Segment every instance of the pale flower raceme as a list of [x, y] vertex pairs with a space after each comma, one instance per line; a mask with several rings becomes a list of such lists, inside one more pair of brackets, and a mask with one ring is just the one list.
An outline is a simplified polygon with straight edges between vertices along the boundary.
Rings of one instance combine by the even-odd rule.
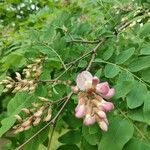
[[101, 82], [100, 84], [100, 81], [98, 77], [93, 77], [91, 73], [87, 71], [84, 71], [79, 74], [78, 75], [76, 81], [77, 86], [73, 87], [72, 90], [74, 93], [78, 93], [78, 104], [75, 109], [75, 116], [78, 118], [84, 118], [84, 121], [83, 121], [85, 125], [89, 126], [97, 122], [100, 127], [103, 131], [107, 131], [108, 129], [108, 122], [106, 113], [111, 111], [115, 108], [114, 107], [113, 103], [105, 101], [113, 97], [115, 93], [115, 89], [110, 87], [108, 83], [109, 82]]

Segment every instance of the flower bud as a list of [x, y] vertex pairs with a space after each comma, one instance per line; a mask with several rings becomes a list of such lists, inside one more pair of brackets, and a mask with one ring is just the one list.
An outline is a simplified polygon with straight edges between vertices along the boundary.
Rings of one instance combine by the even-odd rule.
[[75, 114], [75, 115], [77, 118], [81, 118], [85, 116], [85, 105], [80, 105], [76, 107], [78, 107], [78, 108]]
[[27, 120], [20, 125], [25, 128], [26, 127], [30, 125], [31, 124], [31, 120], [29, 119]]
[[106, 95], [109, 91], [110, 88], [109, 87], [108, 82], [104, 82], [104, 83], [97, 84], [96, 88], [96, 92], [99, 94], [101, 94]]
[[20, 122], [22, 122], [22, 118], [18, 115], [14, 115], [15, 118]]
[[115, 94], [115, 89], [113, 88], [111, 88], [106, 95], [102, 95], [103, 98], [108, 99], [112, 98]]
[[32, 126], [31, 125], [29, 126], [24, 127], [24, 131], [29, 130]]
[[20, 73], [16, 72], [15, 75], [16, 73], [16, 79], [19, 81], [23, 80], [21, 78], [21, 77]]
[[6, 88], [10, 89], [14, 86], [12, 84], [8, 84], [7, 86], [6, 84]]
[[41, 119], [42, 118], [36, 118], [34, 122], [33, 123], [34, 126], [36, 126], [40, 123]]
[[71, 87], [72, 91], [72, 92], [76, 94], [79, 90], [77, 86], [73, 86], [75, 87]]
[[108, 125], [105, 121], [104, 119], [98, 118], [100, 117], [96, 115], [96, 117], [95, 117], [98, 124], [103, 131], [107, 131], [108, 129]]
[[51, 118], [52, 114], [51, 116], [51, 109], [49, 109], [47, 115], [44, 119], [45, 122], [48, 122]]
[[24, 127], [20, 127], [14, 131], [14, 134], [17, 134], [24, 131]]
[[106, 113], [103, 111], [100, 110], [96, 112], [99, 117], [102, 118], [106, 118]]
[[106, 132], [108, 130], [108, 126], [106, 122], [104, 121], [105, 120], [101, 121], [98, 123], [101, 129]]
[[95, 116], [91, 116], [87, 114], [85, 117], [84, 122], [84, 124], [88, 126], [94, 124], [95, 122]]
[[21, 111], [27, 114], [31, 114], [30, 113], [29, 109], [25, 108], [22, 108]]
[[38, 111], [33, 114], [34, 116], [34, 117], [38, 118], [39, 116], [40, 118], [43, 113], [43, 111], [45, 108], [43, 105]]
[[113, 103], [104, 101], [105, 102], [101, 103], [100, 107], [106, 112], [110, 111], [114, 109], [114, 107]]
[[47, 98], [43, 97], [38, 97], [41, 101], [45, 102], [49, 101]]
[[99, 78], [95, 76], [96, 77], [93, 77], [92, 81], [92, 85], [95, 86], [100, 82]]

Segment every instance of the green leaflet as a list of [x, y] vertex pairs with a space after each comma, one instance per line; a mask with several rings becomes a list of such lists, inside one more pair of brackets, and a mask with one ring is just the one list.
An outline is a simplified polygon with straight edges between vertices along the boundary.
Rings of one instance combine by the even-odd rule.
[[[82, 130], [82, 134], [86, 141], [91, 145], [97, 145], [98, 144], [100, 140], [101, 134], [100, 128], [96, 128], [98, 127], [95, 125], [92, 127], [90, 127], [83, 125]], [[94, 131], [97, 130], [97, 132]]]
[[80, 150], [78, 146], [77, 145], [73, 145], [69, 144], [71, 145], [62, 145], [58, 148], [56, 149], [59, 150]]
[[81, 135], [80, 131], [76, 130], [71, 130], [69, 131], [60, 137], [58, 139], [59, 142], [67, 144], [75, 144], [79, 143], [81, 139]]
[[135, 48], [133, 47], [131, 48], [130, 48], [124, 51], [121, 51], [119, 55], [116, 56], [116, 63], [118, 64], [122, 64], [126, 61], [134, 54]]
[[110, 120], [109, 130], [105, 133], [103, 133], [103, 134], [98, 147], [98, 150], [122, 150], [123, 146], [132, 138], [134, 130], [133, 125], [127, 120], [119, 117], [115, 117]]
[[0, 137], [12, 127], [16, 120], [14, 116], [14, 115], [19, 114], [22, 108], [27, 106], [27, 105], [31, 104], [31, 96], [27, 96], [29, 95], [27, 93], [23, 93], [23, 92], [21, 93], [17, 93], [13, 99], [9, 102], [8, 107], [8, 117], [3, 119], [1, 122], [2, 125], [0, 129]]
[[105, 66], [104, 73], [107, 78], [114, 78], [117, 74], [118, 76], [118, 74], [120, 71], [119, 67], [115, 65], [109, 64], [108, 64]]
[[147, 97], [147, 89], [145, 85], [139, 82], [134, 82], [134, 87], [128, 94], [126, 98], [127, 100], [127, 106], [131, 109], [133, 109], [142, 105], [144, 101]]
[[136, 72], [147, 68], [150, 67], [150, 56], [145, 56], [137, 58], [132, 62], [131, 63], [129, 66], [129, 70], [132, 72]]
[[132, 138], [125, 146], [123, 149], [124, 150], [135, 150], [133, 149], [138, 150], [149, 150], [150, 148], [150, 144], [147, 143], [143, 141], [136, 138]]
[[144, 102], [143, 112], [145, 121], [149, 126], [150, 124], [150, 92], [149, 92], [146, 97], [144, 101]]

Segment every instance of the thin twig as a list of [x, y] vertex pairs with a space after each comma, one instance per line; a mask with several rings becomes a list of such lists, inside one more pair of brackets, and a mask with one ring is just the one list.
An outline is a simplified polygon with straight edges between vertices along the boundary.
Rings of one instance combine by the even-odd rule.
[[100, 42], [99, 40], [94, 41], [82, 40], [74, 39], [66, 42], [71, 43], [79, 43], [92, 44], [96, 44]]
[[120, 108], [116, 107], [119, 112], [120, 112], [122, 116], [126, 118], [129, 122], [131, 122], [137, 131], [141, 136], [141, 137], [147, 141], [150, 141], [148, 139], [136, 125], [131, 121], [128, 117]]
[[68, 96], [67, 100], [66, 100], [61, 108], [54, 118], [49, 122], [42, 128], [36, 133], [32, 136], [26, 141], [17, 148], [16, 149], [16, 150], [20, 150], [33, 139], [44, 130], [50, 125], [54, 125], [56, 120], [57, 120], [59, 116], [63, 111], [68, 102], [73, 94], [72, 91]]
[[[97, 49], [107, 40], [105, 39], [103, 39], [101, 40], [100, 41], [93, 50], [90, 51], [86, 53], [77, 59], [73, 61], [70, 63], [69, 64], [67, 68], [66, 67], [66, 71], [65, 69], [57, 78], [55, 78], [56, 81], [62, 76], [71, 68], [72, 68], [72, 66], [82, 59], [93, 53], [92, 57], [92, 61], [91, 59], [86, 70], [87, 70], [91, 69], [88, 67], [91, 66], [93, 61], [94, 61], [94, 60], [96, 53]], [[56, 82], [54, 82], [53, 84], [54, 86]]]
[[150, 87], [150, 85], [137, 76], [131, 72], [127, 69], [119, 65], [115, 64], [111, 62], [102, 60], [102, 63], [111, 64], [111, 65], [119, 67], [120, 69], [129, 73], [133, 75], [132, 76], [144, 84], [148, 87]]
[[66, 71], [66, 66], [59, 54], [55, 51], [57, 50], [55, 50], [47, 44], [45, 43], [38, 42], [38, 44], [40, 44], [46, 47], [55, 53], [58, 58], [62, 64], [62, 65]]
[[50, 128], [51, 133], [49, 139], [47, 150], [50, 150], [52, 139], [55, 129], [56, 125], [56, 122], [54, 126], [53, 124], [52, 130], [52, 132]]
[[86, 69], [86, 70], [90, 70], [90, 68], [95, 58], [97, 49], [106, 41], [106, 38], [105, 38], [101, 40], [98, 44], [93, 50], [92, 52], [92, 56], [90, 61]]

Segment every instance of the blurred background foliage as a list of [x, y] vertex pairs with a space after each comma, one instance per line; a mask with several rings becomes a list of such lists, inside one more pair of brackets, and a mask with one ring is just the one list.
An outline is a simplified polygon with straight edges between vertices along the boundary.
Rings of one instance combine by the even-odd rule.
[[[85, 43], [79, 41], [98, 41], [104, 38], [108, 39], [98, 51], [91, 69], [91, 73], [100, 77], [102, 81], [108, 80], [112, 86], [116, 88], [116, 94], [112, 101], [115, 105], [115, 111], [109, 114], [110, 125], [108, 133], [103, 133], [96, 125], [89, 127], [82, 125], [82, 120], [77, 120], [74, 116], [74, 111], [77, 101], [76, 96], [73, 96], [70, 102], [67, 106], [64, 113], [57, 122], [56, 127], [52, 141], [52, 150], [108, 150], [150, 150], [150, 57], [150, 1], [148, 0], [62, 0], [0, 0], [0, 80], [4, 79], [8, 76], [14, 77], [14, 73], [17, 71], [21, 73], [24, 68], [35, 59], [41, 55], [48, 58], [43, 64], [42, 73], [40, 77], [41, 80], [53, 79], [70, 80], [73, 84], [78, 73], [85, 69], [90, 59], [90, 56], [80, 60], [63, 73], [65, 69], [69, 64], [94, 48], [95, 44]], [[13, 150], [24, 142], [46, 124], [42, 122], [40, 125], [22, 133], [16, 135], [12, 134], [12, 128], [15, 122], [14, 115], [20, 113], [22, 108], [30, 106], [32, 102], [36, 102], [38, 96], [46, 97], [54, 101], [60, 99], [71, 91], [66, 85], [58, 84], [54, 86], [49, 83], [45, 84], [39, 83], [34, 94], [29, 95], [25, 92], [19, 92], [16, 94], [3, 92], [4, 87], [0, 84], [0, 117], [1, 123], [0, 134], [1, 138], [0, 143], [0, 149], [5, 150]], [[25, 150], [46, 150], [48, 139], [49, 128], [40, 134], [29, 144], [24, 147]], [[54, 111], [54, 114], [60, 110], [62, 104], [58, 104]]]

